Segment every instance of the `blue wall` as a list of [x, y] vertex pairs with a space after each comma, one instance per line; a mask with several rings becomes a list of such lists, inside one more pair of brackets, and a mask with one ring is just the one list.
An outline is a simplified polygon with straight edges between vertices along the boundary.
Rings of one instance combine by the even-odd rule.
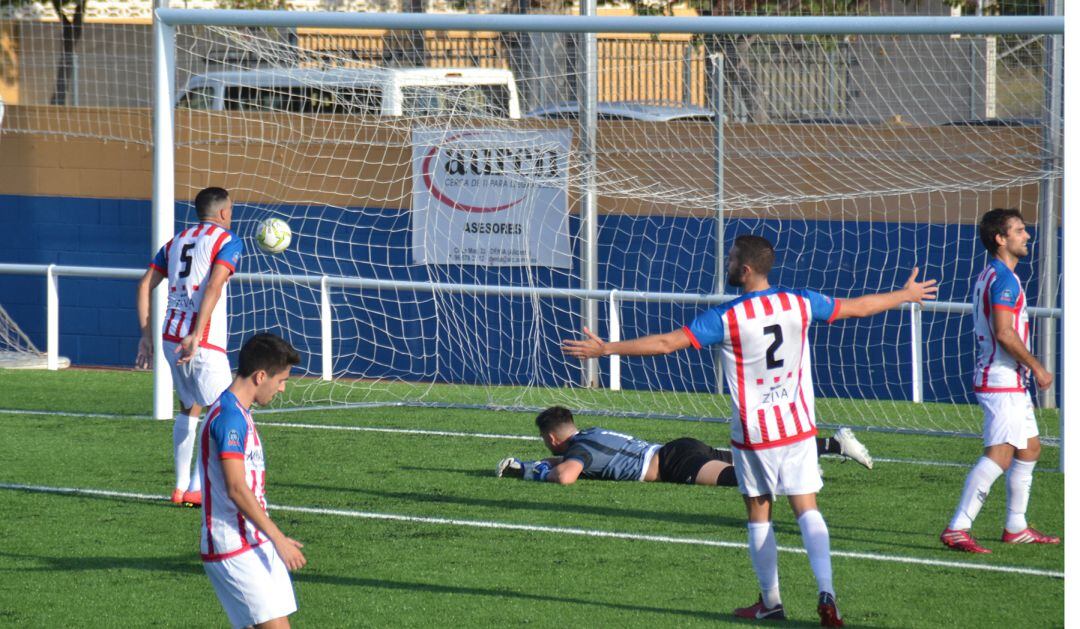
[[[567, 385], [579, 378], [578, 364], [559, 355], [558, 340], [577, 333], [577, 302], [548, 299], [537, 309], [531, 300], [366, 291], [339, 291], [334, 295], [336, 368], [356, 375], [482, 383]], [[840, 297], [899, 287], [915, 264], [942, 281], [942, 300], [966, 301], [972, 279], [986, 261], [972, 226], [840, 221], [734, 220], [726, 228], [727, 247], [737, 234], [753, 231], [775, 241], [780, 257], [771, 281], [776, 285], [805, 286]], [[298, 235], [295, 246], [279, 257], [248, 251], [241, 263], [242, 271], [344, 275], [408, 280], [521, 285], [526, 282], [523, 268], [418, 266], [409, 263], [409, 213], [401, 209], [238, 206], [234, 228], [247, 244], [255, 222], [272, 214], [286, 218]], [[148, 201], [0, 196], [0, 251], [5, 262], [145, 268], [150, 258]], [[600, 225], [601, 288], [708, 293], [714, 284], [715, 225], [704, 218], [604, 216]], [[906, 399], [910, 396], [909, 328], [906, 315], [893, 311], [875, 319], [815, 327], [813, 337], [817, 391], [825, 396]], [[138, 336], [134, 307], [134, 281], [61, 278], [61, 352], [77, 364], [125, 366], [133, 362]], [[229, 310], [249, 314], [230, 319], [230, 349], [254, 329], [287, 330], [313, 370], [319, 369], [318, 293], [310, 288], [276, 284], [269, 288], [234, 285]], [[968, 382], [974, 360], [969, 316], [924, 314], [926, 398], [932, 401], [969, 400]], [[623, 360], [623, 387], [698, 391], [715, 390], [710, 352], [689, 356]], [[0, 275], [0, 302], [40, 348], [44, 346], [44, 278]], [[624, 337], [668, 331], [693, 319], [699, 307], [664, 304], [626, 304], [621, 311]], [[576, 286], [576, 270], [532, 269], [533, 286]], [[1017, 269], [1025, 281], [1037, 271], [1028, 263]], [[176, 216], [190, 217], [190, 207], [180, 204]], [[1029, 281], [1029, 303], [1035, 303], [1034, 283]], [[606, 306], [601, 305], [601, 321], [607, 321]]]

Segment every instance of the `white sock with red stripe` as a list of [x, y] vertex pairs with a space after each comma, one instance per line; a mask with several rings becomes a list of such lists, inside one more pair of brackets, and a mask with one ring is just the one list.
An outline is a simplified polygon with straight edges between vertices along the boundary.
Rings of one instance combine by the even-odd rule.
[[836, 596], [833, 588], [829, 532], [824, 519], [820, 512], [815, 509], [803, 513], [798, 519], [803, 541], [804, 547], [807, 552], [813, 573], [817, 581], [819, 592], [827, 592]]
[[977, 462], [968, 474], [958, 506], [948, 528], [955, 530], [969, 530], [982, 507], [983, 503], [993, 484], [1003, 472], [999, 466], [987, 457], [983, 456]]
[[751, 563], [758, 578], [762, 594], [762, 600], [765, 607], [771, 609], [781, 604], [779, 588], [776, 542], [771, 522], [748, 522], [749, 542], [748, 546]]
[[1026, 514], [1032, 481], [1033, 471], [1036, 463], [1032, 461], [1023, 461], [1014, 459], [1006, 475], [1006, 502], [1007, 514], [1005, 526], [1006, 530], [1011, 533], [1019, 533], [1027, 528]]
[[174, 421], [173, 434], [173, 442], [176, 489], [187, 490], [191, 479], [191, 462], [195, 439], [198, 417], [192, 417], [182, 413], [178, 413]]

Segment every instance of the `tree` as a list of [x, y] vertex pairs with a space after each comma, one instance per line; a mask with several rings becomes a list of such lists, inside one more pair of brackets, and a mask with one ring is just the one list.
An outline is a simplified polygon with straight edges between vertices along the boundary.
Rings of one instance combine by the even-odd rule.
[[53, 105], [66, 105], [71, 90], [75, 66], [75, 48], [82, 36], [85, 11], [88, 0], [0, 0], [0, 7], [15, 7], [35, 4], [52, 6], [61, 23], [61, 54], [57, 69], [53, 93], [48, 102]]

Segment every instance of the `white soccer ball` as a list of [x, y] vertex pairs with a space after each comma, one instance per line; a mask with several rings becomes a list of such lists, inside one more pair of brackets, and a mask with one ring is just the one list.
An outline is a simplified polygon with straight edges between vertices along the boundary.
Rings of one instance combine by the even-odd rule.
[[260, 249], [267, 253], [275, 254], [280, 253], [287, 249], [291, 241], [292, 235], [291, 229], [285, 221], [277, 218], [269, 218], [260, 223], [255, 235], [256, 242]]

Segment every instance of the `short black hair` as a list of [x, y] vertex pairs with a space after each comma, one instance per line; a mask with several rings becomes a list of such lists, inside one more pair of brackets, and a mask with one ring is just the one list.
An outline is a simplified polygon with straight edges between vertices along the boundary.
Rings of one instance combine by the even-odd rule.
[[560, 427], [566, 424], [573, 424], [574, 420], [571, 411], [561, 406], [552, 406], [541, 412], [536, 418], [536, 424], [540, 432], [544, 434], [548, 434], [553, 432]]
[[299, 353], [285, 340], [271, 333], [263, 332], [253, 336], [246, 341], [240, 350], [237, 373], [238, 377], [248, 377], [258, 371], [264, 370], [271, 376], [300, 363]]
[[1016, 208], [995, 208], [985, 213], [982, 217], [979, 224], [979, 234], [982, 244], [991, 255], [996, 255], [999, 248], [996, 236], [1007, 236], [1009, 219], [1016, 218], [1023, 222], [1023, 215]]
[[229, 199], [229, 194], [227, 190], [219, 187], [209, 187], [202, 190], [196, 195], [195, 202], [195, 208], [199, 220], [205, 220], [214, 216], [223, 202]]
[[746, 265], [763, 276], [767, 276], [771, 270], [775, 260], [775, 251], [772, 244], [766, 239], [760, 236], [745, 234], [737, 237], [734, 242], [734, 247], [731, 254], [739, 266]]

